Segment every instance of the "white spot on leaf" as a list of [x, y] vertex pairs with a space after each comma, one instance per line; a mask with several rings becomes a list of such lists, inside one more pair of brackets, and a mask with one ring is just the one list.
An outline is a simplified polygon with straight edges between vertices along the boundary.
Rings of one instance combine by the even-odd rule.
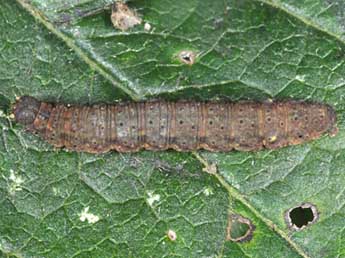
[[206, 196], [213, 195], [213, 189], [209, 187], [208, 187], [204, 189], [203, 192], [205, 195]]
[[160, 200], [160, 195], [158, 194], [154, 194], [154, 193], [150, 191], [146, 193], [148, 194], [147, 203], [151, 206], [153, 206], [153, 203], [157, 201], [158, 203]]
[[151, 30], [151, 25], [149, 23], [145, 23], [144, 26], [144, 30], [149, 31]]
[[172, 241], [176, 241], [177, 237], [176, 232], [170, 229], [169, 229], [167, 233], [168, 238]]
[[297, 75], [295, 78], [296, 80], [301, 82], [305, 82], [305, 75]]
[[99, 221], [99, 217], [98, 216], [93, 214], [89, 212], [89, 207], [86, 207], [82, 212], [80, 215], [80, 221], [84, 222], [85, 221], [87, 220], [89, 224], [91, 224], [95, 223]]
[[14, 194], [15, 192], [23, 190], [21, 186], [24, 181], [20, 176], [16, 175], [12, 169], [11, 168], [10, 173], [9, 179], [11, 182], [9, 184], [9, 189], [8, 189], [10, 194]]

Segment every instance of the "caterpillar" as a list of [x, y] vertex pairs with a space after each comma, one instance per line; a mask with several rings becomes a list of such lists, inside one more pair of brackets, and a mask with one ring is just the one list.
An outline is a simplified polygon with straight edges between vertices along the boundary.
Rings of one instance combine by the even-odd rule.
[[174, 149], [178, 151], [191, 151], [199, 149], [205, 149], [211, 151], [252, 151], [265, 149], [274, 149], [286, 146], [299, 144], [319, 138], [324, 134], [335, 135], [337, 131], [335, 111], [330, 105], [290, 100], [286, 101], [260, 102], [249, 101], [231, 102], [222, 101], [214, 102], [178, 101], [179, 102], [157, 101], [119, 103], [112, 105], [100, 105], [84, 106], [42, 102], [30, 96], [19, 97], [13, 107], [13, 112], [15, 121], [25, 126], [26, 130], [37, 134], [54, 146], [80, 152], [102, 153], [114, 150], [121, 152], [134, 152], [144, 149], [157, 151], [159, 150]]

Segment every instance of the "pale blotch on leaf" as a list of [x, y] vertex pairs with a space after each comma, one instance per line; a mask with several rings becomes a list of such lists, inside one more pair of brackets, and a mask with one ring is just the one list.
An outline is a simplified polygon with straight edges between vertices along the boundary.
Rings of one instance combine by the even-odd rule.
[[226, 238], [227, 241], [242, 242], [246, 242], [251, 240], [253, 236], [253, 233], [255, 229], [255, 227], [250, 220], [237, 214], [231, 214], [229, 215]]
[[95, 223], [99, 221], [99, 217], [98, 216], [93, 214], [89, 212], [89, 207], [86, 207], [81, 213], [79, 218], [82, 222], [86, 221], [90, 224], [91, 224]]
[[204, 172], [215, 175], [217, 172], [217, 165], [214, 163], [210, 163], [212, 164], [207, 164], [205, 168], [204, 166], [203, 170], [202, 168], [203, 172]]
[[177, 56], [180, 61], [181, 62], [188, 65], [193, 65], [195, 63], [196, 59], [196, 53], [194, 51], [188, 50], [184, 50], [180, 52], [179, 52]]
[[9, 179], [10, 181], [8, 189], [9, 194], [13, 195], [15, 192], [23, 190], [22, 189], [21, 185], [22, 185], [24, 181], [20, 176], [16, 175], [14, 171], [11, 168]]
[[113, 5], [112, 9], [111, 20], [115, 28], [125, 31], [137, 25], [141, 24], [142, 20], [135, 11], [130, 9], [125, 3], [119, 2], [115, 2]]
[[170, 229], [169, 229], [167, 233], [168, 238], [172, 241], [176, 241], [177, 237], [177, 236], [176, 232]]
[[160, 195], [158, 194], [154, 194], [154, 192], [150, 191], [147, 192], [148, 198], [146, 199], [148, 204], [151, 206], [153, 206], [154, 202], [159, 202], [160, 200]]
[[209, 187], [206, 187], [203, 191], [204, 195], [207, 196], [213, 195], [213, 189]]
[[314, 223], [318, 220], [319, 216], [316, 206], [310, 203], [302, 203], [302, 204], [295, 207], [291, 208], [285, 212], [285, 220], [288, 227], [289, 228], [293, 230], [298, 231], [302, 230]]

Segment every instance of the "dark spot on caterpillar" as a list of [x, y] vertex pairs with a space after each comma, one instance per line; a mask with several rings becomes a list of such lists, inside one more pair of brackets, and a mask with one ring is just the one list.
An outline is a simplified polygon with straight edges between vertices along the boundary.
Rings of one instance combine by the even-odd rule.
[[[272, 149], [303, 143], [317, 138], [326, 133], [333, 135], [337, 132], [335, 111], [329, 106], [321, 104], [291, 101], [264, 103], [250, 101], [234, 103], [228, 102], [197, 102], [189, 101], [177, 102], [153, 101], [149, 103], [123, 103], [111, 105], [97, 105], [86, 108], [71, 105], [68, 109], [62, 104], [58, 104], [41, 102], [31, 97], [25, 96], [17, 100], [13, 110], [15, 121], [24, 125], [29, 131], [39, 135], [44, 139], [57, 147], [65, 146], [66, 149], [95, 153], [99, 153], [114, 150], [121, 152], [133, 152], [145, 148], [151, 150], [163, 150], [171, 148], [181, 151], [190, 151], [202, 148], [212, 151], [229, 151], [234, 149], [242, 151], [253, 151], [265, 148]], [[297, 115], [301, 118], [308, 117], [308, 121], [301, 119], [296, 123], [293, 118]]]
[[228, 220], [228, 222], [226, 238], [227, 241], [242, 242], [247, 242], [251, 240], [253, 236], [253, 232], [255, 231], [255, 227], [250, 220], [237, 214], [230, 214]]
[[310, 203], [303, 203], [300, 205], [292, 208], [285, 212], [285, 220], [286, 222], [288, 227], [293, 230], [299, 231], [304, 229], [318, 220], [319, 216], [316, 206]]

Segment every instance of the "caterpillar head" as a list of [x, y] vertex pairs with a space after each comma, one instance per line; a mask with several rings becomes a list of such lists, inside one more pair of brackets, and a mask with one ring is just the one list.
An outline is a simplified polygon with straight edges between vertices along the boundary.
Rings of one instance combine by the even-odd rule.
[[40, 102], [34, 98], [29, 96], [21, 96], [16, 102], [13, 109], [13, 113], [15, 118], [15, 121], [19, 123], [27, 126], [33, 123], [39, 111], [40, 106]]

